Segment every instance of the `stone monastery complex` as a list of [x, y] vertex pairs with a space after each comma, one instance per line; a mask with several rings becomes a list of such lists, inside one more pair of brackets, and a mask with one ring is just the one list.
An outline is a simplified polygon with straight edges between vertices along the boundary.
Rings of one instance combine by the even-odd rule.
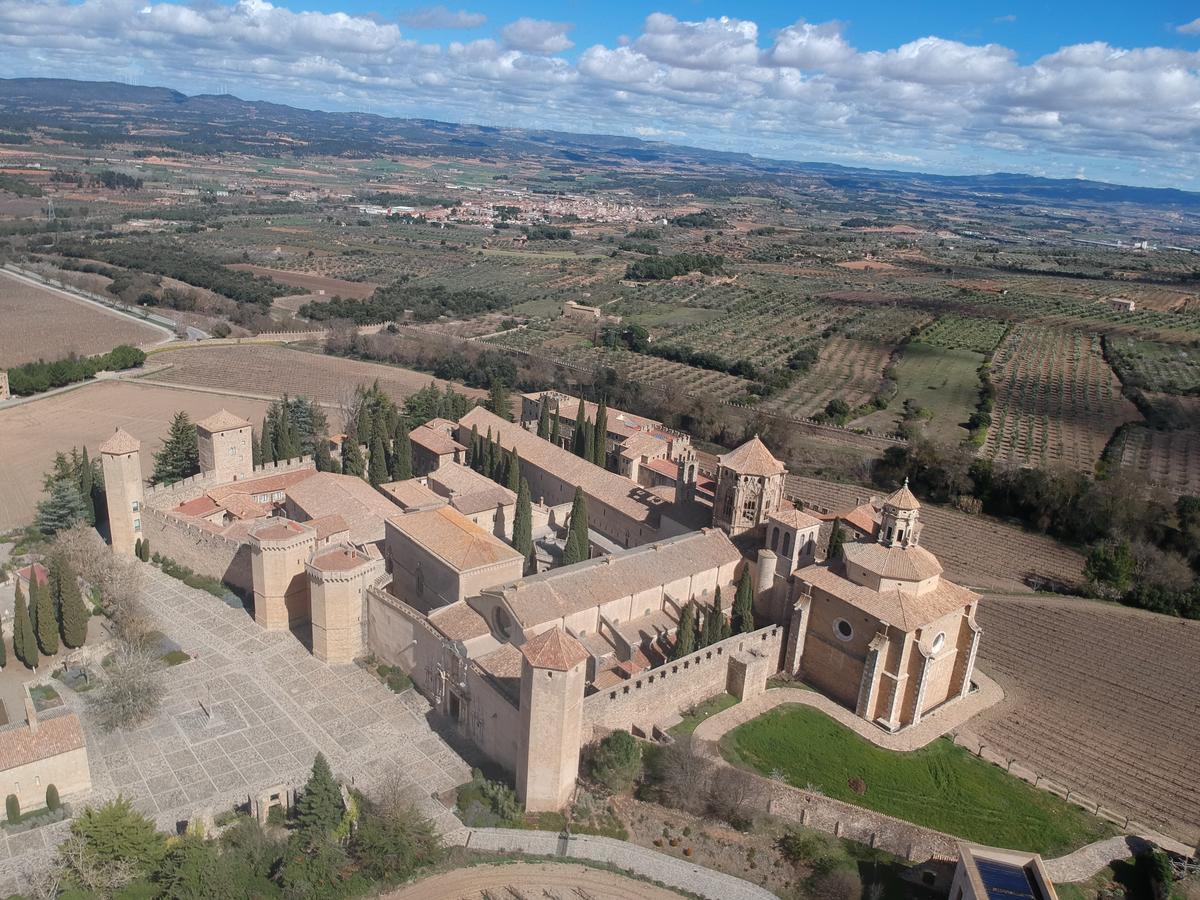
[[[435, 419], [411, 432], [416, 478], [375, 487], [355, 476], [318, 472], [309, 458], [254, 468], [250, 424], [222, 410], [197, 424], [201, 474], [167, 487], [144, 487], [138, 441], [120, 429], [101, 446], [113, 550], [130, 555], [140, 537], [158, 552], [253, 596], [254, 619], [262, 629], [295, 631], [325, 664], [346, 664], [368, 653], [409, 673], [419, 689], [482, 753], [514, 774], [520, 795], [531, 812], [565, 805], [575, 785], [581, 748], [616, 728], [654, 736], [699, 702], [726, 690], [741, 698], [764, 691], [768, 677], [782, 672], [797, 676], [881, 729], [896, 732], [970, 693], [979, 639], [975, 593], [945, 580], [937, 559], [921, 545], [920, 507], [908, 487], [844, 513], [813, 515], [784, 499], [785, 468], [757, 437], [719, 458], [715, 471], [702, 476], [689, 437], [645, 418], [608, 409], [605, 469], [568, 451], [580, 400], [556, 392], [525, 395], [517, 424], [477, 406], [456, 422]], [[516, 453], [533, 499], [534, 567], [512, 548], [515, 495], [464, 464], [473, 431]], [[746, 569], [753, 580], [755, 627], [681, 657], [674, 651], [681, 615], [689, 603], [729, 610]], [[559, 565], [577, 486], [587, 500], [589, 560]], [[543, 403], [556, 418], [561, 447], [534, 433]], [[583, 417], [595, 421], [596, 409], [586, 403]]]

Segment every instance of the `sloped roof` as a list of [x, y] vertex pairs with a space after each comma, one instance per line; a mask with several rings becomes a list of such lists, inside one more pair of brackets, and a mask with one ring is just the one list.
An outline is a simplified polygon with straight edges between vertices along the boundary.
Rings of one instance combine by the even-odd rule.
[[335, 534], [349, 531], [349, 525], [340, 514], [332, 514], [315, 518], [306, 523], [316, 530], [318, 539], [323, 540]]
[[489, 510], [494, 510], [498, 505], [509, 506], [516, 503], [516, 495], [506, 487], [467, 467], [453, 462], [446, 462], [428, 476], [429, 483], [436, 495], [448, 497], [452, 506], [467, 516]]
[[896, 590], [877, 592], [868, 587], [855, 584], [833, 569], [825, 566], [814, 565], [798, 570], [795, 576], [813, 587], [854, 606], [881, 621], [907, 631], [912, 631], [938, 619], [955, 610], [963, 608], [978, 599], [978, 594], [942, 578], [933, 590], [920, 594]]
[[242, 428], [251, 427], [251, 423], [222, 408], [216, 413], [196, 423], [196, 427], [213, 433]]
[[288, 499], [311, 519], [333, 514], [340, 514], [349, 526], [352, 542], [365, 543], [382, 540], [385, 534], [384, 521], [400, 508], [389, 498], [358, 477], [324, 472], [318, 472], [287, 489]]
[[884, 505], [894, 507], [899, 510], [908, 511], [920, 510], [920, 503], [909, 488], [908, 483], [908, 479], [906, 477], [904, 484], [896, 491], [884, 500]]
[[723, 531], [709, 528], [548, 571], [484, 592], [488, 594], [500, 592], [522, 627], [535, 626], [704, 571], [737, 562], [743, 557]]
[[771, 476], [786, 472], [783, 463], [776, 459], [757, 435], [729, 453], [719, 456], [719, 465], [744, 475], [759, 476]]
[[418, 507], [444, 503], [444, 499], [415, 477], [407, 480], [389, 482], [380, 485], [380, 489], [391, 496], [400, 507], [406, 510]]
[[250, 534], [262, 541], [288, 540], [301, 535], [309, 534], [312, 530], [303, 524], [280, 517], [271, 517], [250, 528]]
[[465, 571], [501, 562], [521, 559], [520, 553], [488, 532], [483, 530], [456, 510], [447, 505], [433, 509], [419, 510], [390, 517], [390, 524], [413, 541], [437, 556], [458, 571]]
[[371, 560], [365, 555], [346, 545], [337, 545], [320, 552], [312, 559], [310, 565], [317, 570], [329, 572], [342, 571], [350, 571], [369, 564]]
[[464, 601], [458, 601], [433, 610], [428, 615], [429, 621], [449, 639], [463, 641], [488, 634], [490, 629], [487, 623], [479, 613]]
[[140, 442], [134, 437], [119, 426], [110, 437], [100, 445], [99, 450], [103, 454], [120, 455], [140, 451]]
[[410, 431], [410, 441], [437, 456], [449, 455], [466, 449], [463, 445], [454, 440], [447, 432], [439, 428], [422, 425]]
[[917, 582], [941, 574], [943, 570], [935, 555], [918, 545], [888, 547], [882, 544], [852, 542], [843, 545], [843, 556], [849, 561], [883, 578]]
[[28, 566], [22, 567], [17, 570], [17, 575], [26, 581], [32, 583], [35, 574], [39, 585], [44, 585], [48, 584], [49, 576], [48, 570], [40, 563], [35, 562]]
[[821, 525], [821, 520], [805, 511], [793, 508], [781, 508], [768, 516], [768, 521], [776, 521], [783, 525], [796, 529], [801, 529]]
[[566, 671], [587, 659], [589, 655], [579, 641], [568, 635], [560, 628], [556, 626], [528, 640], [520, 649], [526, 660], [535, 668], [550, 669], [558, 671]]
[[6, 771], [23, 765], [63, 754], [85, 746], [84, 736], [78, 717], [72, 713], [39, 720], [36, 732], [23, 724], [0, 730], [0, 771]]

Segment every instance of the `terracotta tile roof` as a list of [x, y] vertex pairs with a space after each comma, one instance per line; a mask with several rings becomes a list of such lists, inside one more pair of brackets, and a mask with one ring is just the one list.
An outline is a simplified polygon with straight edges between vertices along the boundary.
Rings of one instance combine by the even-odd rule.
[[140, 451], [140, 442], [130, 434], [123, 429], [118, 427], [110, 437], [100, 445], [99, 449], [101, 453], [112, 455], [120, 455]]
[[466, 449], [463, 445], [454, 440], [449, 434], [438, 428], [422, 425], [410, 431], [411, 442], [438, 456], [449, 455]]
[[842, 546], [845, 559], [883, 578], [910, 581], [919, 581], [941, 574], [942, 568], [935, 556], [923, 547], [917, 545], [888, 547], [878, 543], [849, 542]]
[[654, 433], [638, 432], [627, 437], [621, 447], [621, 456], [630, 459], [639, 459], [646, 456], [666, 454], [670, 448], [668, 442]]
[[511, 644], [502, 644], [499, 648], [474, 660], [477, 665], [486, 673], [491, 676], [499, 690], [515, 705], [519, 705], [521, 668], [523, 658], [520, 649]]
[[885, 505], [891, 506], [903, 511], [912, 511], [920, 509], [920, 503], [909, 488], [907, 477], [902, 487], [889, 496], [883, 501]]
[[622, 670], [614, 666], [598, 671], [592, 683], [593, 688], [597, 691], [601, 691], [615, 687], [623, 683], [628, 679], [628, 675]]
[[636, 522], [647, 522], [652, 516], [653, 510], [663, 505], [662, 501], [631, 480], [586, 461], [513, 423], [507, 422], [482, 407], [475, 407], [460, 420], [460, 433], [469, 431], [475, 425], [481, 435], [486, 435], [489, 428], [506, 450], [516, 447], [523, 462], [537, 467], [563, 482], [581, 487], [587, 496], [605, 504]]
[[181, 515], [192, 517], [201, 517], [206, 516], [222, 508], [210, 496], [206, 495], [183, 502], [174, 508], [174, 512]]
[[224, 496], [220, 506], [237, 519], [253, 519], [260, 518], [268, 514], [271, 509], [270, 504], [255, 502], [249, 494], [235, 493]]
[[311, 530], [306, 525], [283, 518], [271, 517], [251, 528], [250, 533], [260, 540], [272, 541], [279, 540], [285, 540], [309, 533]]
[[934, 621], [955, 610], [963, 608], [978, 599], [978, 595], [945, 579], [940, 579], [936, 588], [921, 595], [895, 590], [877, 592], [867, 587], [855, 584], [836, 571], [826, 566], [813, 565], [799, 570], [794, 574], [802, 581], [812, 585], [815, 591], [822, 591], [854, 606], [885, 623], [910, 631]]
[[532, 667], [560, 671], [567, 671], [590, 657], [581, 644], [558, 627], [554, 627], [533, 637], [520, 647], [521, 652]]
[[719, 456], [719, 465], [744, 475], [759, 476], [771, 476], [781, 474], [785, 471], [784, 465], [773, 456], [759, 437], [756, 435], [729, 453]]
[[445, 418], [435, 417], [424, 424], [425, 427], [442, 431], [447, 434], [452, 435], [456, 432], [457, 427], [457, 423]]
[[237, 416], [222, 408], [216, 413], [196, 423], [196, 427], [214, 433], [235, 429], [251, 427], [251, 423]]
[[678, 475], [678, 467], [676, 463], [666, 459], [652, 459], [642, 463], [643, 467], [669, 478], [673, 481], [677, 479]]
[[867, 535], [874, 535], [879, 527], [878, 512], [871, 503], [865, 503], [850, 510], [832, 515], [831, 518], [840, 519]]
[[[502, 595], [522, 627], [529, 627], [557, 620], [571, 614], [691, 576], [699, 572], [738, 562], [743, 557], [724, 532], [710, 528], [622, 551], [614, 554], [551, 570], [484, 592]], [[682, 602], [691, 598], [679, 597]]]
[[313, 519], [305, 523], [316, 530], [318, 539], [325, 540], [335, 534], [349, 531], [349, 525], [340, 514], [332, 514]]
[[482, 529], [456, 510], [445, 505], [434, 509], [420, 510], [390, 517], [388, 523], [460, 572], [511, 560], [521, 560], [520, 554], [507, 544]]
[[481, 615], [464, 601], [458, 601], [431, 611], [428, 616], [429, 621], [449, 639], [464, 641], [487, 634], [491, 631], [487, 623]]
[[452, 506], [465, 515], [472, 515], [488, 510], [493, 510], [499, 505], [510, 506], [516, 503], [516, 495], [506, 487], [465, 466], [452, 462], [444, 464], [428, 476], [429, 485], [438, 495], [448, 497]]
[[223, 498], [231, 494], [242, 494], [250, 496], [285, 491], [292, 486], [313, 477], [318, 474], [315, 468], [304, 468], [219, 485], [207, 491], [208, 495], [218, 503], [222, 502]]
[[[660, 428], [662, 423], [653, 419], [629, 413], [613, 407], [608, 407], [606, 416], [608, 434], [618, 437], [627, 437], [633, 433]], [[542, 397], [547, 395], [558, 402], [557, 406], [559, 418], [573, 423], [578, 414], [579, 398], [555, 391], [532, 392], [523, 396], [539, 404]], [[594, 423], [599, 404], [584, 400], [585, 419]]]
[[70, 713], [51, 718], [39, 719], [36, 732], [24, 724], [10, 726], [0, 731], [0, 771], [6, 771], [23, 765], [63, 754], [86, 746], [79, 718], [75, 714]]
[[22, 567], [17, 570], [17, 575], [28, 583], [32, 583], [33, 576], [36, 574], [37, 581], [39, 585], [44, 585], [48, 584], [49, 576], [48, 570], [40, 563], [34, 563], [29, 566]]
[[325, 550], [315, 556], [310, 563], [314, 568], [323, 571], [350, 571], [369, 564], [370, 560], [367, 556], [356, 551], [352, 548], [343, 545], [339, 545]]
[[783, 525], [796, 529], [801, 529], [820, 525], [822, 520], [802, 510], [791, 508], [789, 509], [780, 509], [769, 515], [768, 521], [776, 521]]
[[444, 498], [432, 490], [418, 479], [413, 478], [408, 480], [390, 482], [380, 485], [380, 489], [392, 497], [401, 508], [406, 510], [418, 507], [441, 504], [445, 502]]
[[333, 514], [342, 515], [349, 527], [352, 541], [359, 544], [382, 540], [385, 534], [384, 521], [399, 510], [397, 504], [359, 477], [325, 472], [319, 472], [289, 488], [287, 494], [289, 501], [310, 519]]

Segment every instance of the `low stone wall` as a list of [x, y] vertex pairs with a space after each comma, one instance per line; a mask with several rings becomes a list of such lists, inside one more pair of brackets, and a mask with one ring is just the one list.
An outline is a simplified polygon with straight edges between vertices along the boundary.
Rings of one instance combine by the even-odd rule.
[[146, 505], [142, 511], [142, 538], [149, 539], [151, 552], [167, 557], [201, 574], [220, 579], [238, 590], [248, 594], [253, 590], [251, 561], [249, 544], [241, 543], [204, 529], [167, 512]]
[[729, 663], [735, 654], [753, 651], [764, 654], [772, 662], [768, 667], [771, 674], [778, 671], [784, 636], [783, 626], [774, 625], [750, 633], [740, 634], [704, 648], [688, 657], [642, 673], [624, 683], [585, 697], [583, 706], [584, 740], [588, 740], [587, 727], [591, 726], [594, 734], [620, 729], [627, 730], [635, 727], [648, 736], [655, 725], [661, 724], [727, 689], [729, 674]]

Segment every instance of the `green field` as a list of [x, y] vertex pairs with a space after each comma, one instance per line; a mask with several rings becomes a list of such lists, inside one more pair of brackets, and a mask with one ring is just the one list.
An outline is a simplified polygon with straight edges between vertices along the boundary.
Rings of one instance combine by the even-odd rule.
[[1200, 392], [1200, 342], [1189, 344], [1155, 342], [1120, 336], [1112, 336], [1106, 339], [1107, 356], [1123, 383], [1130, 387], [1139, 387], [1149, 391], [1179, 394]]
[[968, 437], [968, 431], [963, 426], [978, 404], [979, 381], [977, 371], [984, 358], [982, 354], [967, 350], [955, 350], [914, 342], [907, 345], [895, 367], [898, 391], [888, 408], [855, 421], [854, 425], [877, 431], [890, 431], [897, 427], [904, 413], [906, 400], [926, 411], [927, 418], [923, 416], [925, 436], [939, 442], [957, 444]]
[[[1035, 851], [1052, 857], [1115, 833], [1114, 827], [1049, 793], [1036, 788], [975, 757], [945, 738], [919, 750], [904, 754], [878, 748], [819, 711], [803, 706], [786, 706], [767, 713], [735, 729], [721, 740], [722, 752], [733, 763], [747, 766], [767, 775], [780, 771], [792, 786], [816, 788], [828, 796], [970, 840], [996, 846]], [[867, 788], [861, 796], [849, 787], [850, 780], [861, 777]]]

